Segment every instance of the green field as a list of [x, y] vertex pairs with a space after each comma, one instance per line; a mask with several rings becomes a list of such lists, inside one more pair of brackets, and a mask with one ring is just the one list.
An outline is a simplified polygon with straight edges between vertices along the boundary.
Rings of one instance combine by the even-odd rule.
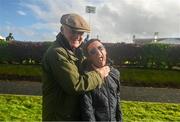
[[42, 102], [41, 97], [29, 96], [24, 96], [6, 95], [0, 95], [0, 121], [33, 121], [41, 121], [42, 107]]
[[[122, 106], [123, 116], [123, 120], [126, 122], [138, 121], [149, 122], [156, 122], [173, 121], [175, 122], [180, 121], [180, 104], [162, 103], [142, 102], [122, 101], [121, 106]], [[38, 96], [27, 96], [7, 95], [0, 95], [0, 121], [42, 121], [41, 114], [42, 116], [42, 97]]]
[[14, 75], [23, 76], [41, 76], [41, 71], [42, 73], [41, 69], [41, 66], [39, 65], [16, 65], [4, 64], [0, 64], [0, 74]]
[[124, 118], [123, 118], [125, 122], [137, 121], [140, 122], [159, 122], [176, 121], [180, 121], [180, 104], [165, 103], [141, 102], [133, 102], [123, 101], [122, 103], [122, 107]]
[[[145, 69], [126, 68], [122, 68], [118, 69], [120, 70], [122, 84], [126, 85], [139, 86], [146, 86], [165, 87], [171, 87], [180, 88], [180, 71], [172, 70], [163, 70]], [[16, 65], [4, 64], [0, 64], [0, 80], [7, 80], [11, 79], [16, 80], [21, 80], [21, 77], [25, 76], [26, 77], [25, 80], [32, 80], [32, 76], [33, 78], [34, 76], [36, 81], [41, 81], [42, 69], [40, 65]]]
[[166, 86], [180, 88], [180, 71], [172, 70], [163, 70], [145, 69], [132, 69], [122, 68], [120, 69], [121, 75], [121, 79], [123, 82], [124, 80], [126, 84], [131, 85], [151, 86], [159, 86], [161, 87]]

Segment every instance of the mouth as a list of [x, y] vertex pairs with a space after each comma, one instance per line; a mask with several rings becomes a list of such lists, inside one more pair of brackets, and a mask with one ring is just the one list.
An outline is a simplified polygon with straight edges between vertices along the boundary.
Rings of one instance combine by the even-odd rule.
[[103, 57], [99, 57], [99, 61], [102, 62], [104, 58]]
[[72, 48], [76, 48], [79, 47], [80, 43], [79, 41], [71, 41], [70, 44]]
[[79, 44], [80, 44], [80, 41], [76, 40], [72, 41], [71, 40], [71, 44], [76, 44], [74, 45]]
[[72, 41], [72, 43], [77, 44], [75, 43], [79, 43], [79, 41]]
[[104, 66], [105, 64], [105, 59], [102, 55], [102, 57], [98, 57], [97, 65], [100, 67]]

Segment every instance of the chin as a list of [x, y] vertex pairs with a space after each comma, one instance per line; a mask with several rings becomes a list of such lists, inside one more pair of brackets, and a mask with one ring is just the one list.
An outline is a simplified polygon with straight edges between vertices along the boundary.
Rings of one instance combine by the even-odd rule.
[[100, 64], [102, 67], [106, 65], [106, 62], [103, 62]]
[[79, 44], [72, 44], [71, 47], [73, 48], [77, 48], [81, 45]]
[[98, 66], [100, 68], [105, 66], [105, 64], [98, 64], [95, 66]]

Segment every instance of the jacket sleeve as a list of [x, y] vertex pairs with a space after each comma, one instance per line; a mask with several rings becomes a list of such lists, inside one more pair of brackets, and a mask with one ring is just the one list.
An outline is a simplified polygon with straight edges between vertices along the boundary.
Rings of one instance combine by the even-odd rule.
[[91, 92], [87, 92], [83, 94], [82, 94], [80, 98], [81, 113], [81, 117], [82, 121], [96, 121], [95, 118], [93, 106], [93, 102], [92, 104], [93, 100], [92, 99]]
[[53, 80], [59, 83], [62, 88], [66, 93], [71, 94], [76, 94], [80, 92], [87, 91], [94, 89], [103, 82], [103, 80], [98, 72], [94, 71], [92, 71], [82, 74], [79, 73], [78, 68], [75, 63], [75, 61], [71, 60], [70, 61], [65, 57], [67, 56], [62, 56], [65, 54], [59, 54], [62, 52], [52, 51], [51, 52], [48, 56], [49, 56], [46, 62], [47, 62], [50, 68], [50, 73], [54, 79]]
[[120, 95], [121, 94], [117, 93], [117, 99], [118, 97], [117, 102], [116, 115], [116, 120], [122, 122], [122, 115], [121, 107], [120, 103], [121, 105], [120, 100]]
[[116, 69], [112, 67], [111, 66], [111, 70], [110, 74], [114, 81], [116, 82], [117, 86], [117, 93], [116, 94], [117, 98], [117, 102], [116, 115], [116, 120], [122, 122], [122, 115], [120, 103], [120, 72]]
[[117, 102], [116, 115], [116, 120], [122, 122], [122, 114], [121, 107], [120, 103], [121, 105], [120, 100], [120, 72], [116, 69], [115, 68], [115, 73], [113, 73], [117, 76], [116, 77], [115, 79], [118, 87], [117, 90]]

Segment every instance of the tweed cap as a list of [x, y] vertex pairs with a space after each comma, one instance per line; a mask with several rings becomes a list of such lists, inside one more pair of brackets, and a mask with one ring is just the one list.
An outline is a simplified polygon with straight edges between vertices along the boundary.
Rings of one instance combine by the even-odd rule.
[[77, 14], [71, 13], [73, 14], [64, 14], [61, 18], [60, 23], [63, 25], [65, 25], [76, 31], [81, 32], [90, 32], [90, 28], [88, 24], [87, 23], [84, 18]]

